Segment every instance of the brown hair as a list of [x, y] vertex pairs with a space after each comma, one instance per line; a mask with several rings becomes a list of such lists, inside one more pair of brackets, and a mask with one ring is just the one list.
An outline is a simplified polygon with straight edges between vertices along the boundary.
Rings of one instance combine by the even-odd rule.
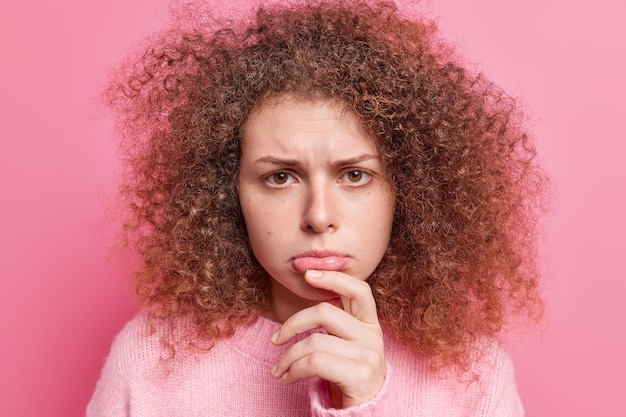
[[127, 236], [136, 242], [142, 264], [134, 279], [139, 300], [156, 317], [190, 316], [200, 334], [209, 340], [230, 336], [236, 327], [268, 307], [268, 278], [251, 253], [238, 200], [237, 185], [241, 131], [251, 111], [260, 101], [289, 93], [304, 97], [340, 99], [353, 110], [379, 143], [386, 171], [396, 188], [396, 211], [389, 250], [370, 280], [381, 320], [392, 333], [422, 353], [449, 363], [459, 363], [468, 357], [469, 343], [477, 337], [496, 335], [511, 313], [534, 317], [541, 314], [541, 302], [538, 293], [538, 272], [534, 242], [537, 210], [545, 179], [533, 161], [536, 152], [524, 128], [515, 102], [481, 75], [470, 72], [437, 36], [434, 23], [422, 18], [405, 18], [392, 3], [339, 0], [261, 7], [253, 18], [224, 22], [199, 18], [196, 10], [181, 10], [176, 25], [152, 38], [144, 51], [120, 67], [105, 94], [119, 116], [128, 171], [121, 191], [131, 209], [126, 224]]

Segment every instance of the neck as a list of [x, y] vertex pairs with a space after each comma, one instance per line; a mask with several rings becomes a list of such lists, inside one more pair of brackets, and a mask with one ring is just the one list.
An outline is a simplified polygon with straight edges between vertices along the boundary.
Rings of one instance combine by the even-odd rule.
[[271, 283], [271, 293], [269, 310], [261, 314], [263, 316], [271, 320], [282, 324], [290, 317], [299, 311], [319, 303], [316, 301], [304, 299], [296, 295], [276, 281], [272, 280]]

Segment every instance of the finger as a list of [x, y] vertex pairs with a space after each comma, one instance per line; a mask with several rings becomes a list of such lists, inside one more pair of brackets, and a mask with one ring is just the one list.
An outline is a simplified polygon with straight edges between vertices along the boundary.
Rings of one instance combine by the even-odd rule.
[[344, 407], [348, 398], [353, 404], [358, 404], [373, 398], [383, 385], [385, 377], [385, 366], [376, 355], [370, 354], [367, 361], [358, 361], [322, 352], [315, 352], [301, 358], [292, 364], [288, 371], [282, 375], [283, 381], [291, 384], [307, 378], [317, 376], [338, 386], [344, 397]]
[[307, 283], [313, 287], [333, 292], [341, 297], [344, 310], [361, 321], [369, 323], [378, 323], [378, 319], [376, 307], [371, 288], [367, 282], [339, 271], [327, 271], [307, 270], [304, 276]]
[[305, 339], [295, 344], [288, 349], [273, 367], [271, 372], [274, 377], [279, 378], [289, 371], [292, 365], [302, 359], [314, 353], [323, 353], [335, 356], [342, 356], [348, 359], [352, 359], [357, 357], [362, 347], [353, 343], [331, 335], [320, 333], [314, 333]]
[[345, 297], [340, 297], [341, 299], [342, 306], [343, 310], [347, 312], [348, 314], [352, 315], [352, 311], [351, 302], [349, 298]]
[[347, 340], [358, 341], [365, 343], [374, 343], [382, 338], [382, 331], [378, 323], [373, 324], [361, 322], [356, 318], [339, 308], [326, 302], [322, 302], [314, 306], [300, 311], [296, 313], [284, 322], [280, 329], [272, 336], [272, 343], [279, 345], [284, 344], [295, 336], [313, 329], [322, 328], [326, 330], [329, 334], [337, 336]]
[[351, 377], [352, 360], [330, 354], [323, 352], [313, 352], [311, 354], [299, 359], [291, 365], [288, 371], [281, 376], [282, 380], [287, 383], [294, 383], [301, 380], [317, 376], [327, 381], [336, 383], [339, 381], [349, 384], [346, 380]]

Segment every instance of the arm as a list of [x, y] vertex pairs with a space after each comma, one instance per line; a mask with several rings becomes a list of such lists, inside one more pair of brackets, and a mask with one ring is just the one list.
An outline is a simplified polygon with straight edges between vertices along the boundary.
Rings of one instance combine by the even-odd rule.
[[125, 363], [128, 355], [127, 338], [132, 321], [125, 328], [117, 337], [112, 347], [109, 355], [102, 370], [100, 378], [97, 383], [94, 393], [87, 407], [86, 414], [87, 417], [124, 417], [130, 415], [129, 408], [129, 386]]
[[494, 351], [495, 359], [491, 368], [491, 372], [492, 382], [490, 388], [490, 394], [488, 401], [491, 406], [489, 411], [486, 415], [492, 417], [520, 417], [524, 416], [524, 410], [515, 382], [513, 366], [509, 356], [496, 344], [494, 344]]

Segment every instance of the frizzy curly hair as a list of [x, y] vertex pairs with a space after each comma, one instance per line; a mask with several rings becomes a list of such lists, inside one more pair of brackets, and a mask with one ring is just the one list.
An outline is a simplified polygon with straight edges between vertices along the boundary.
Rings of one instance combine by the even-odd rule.
[[142, 263], [134, 277], [138, 299], [156, 318], [190, 317], [200, 335], [211, 342], [229, 335], [269, 307], [269, 278], [252, 255], [238, 199], [237, 183], [242, 130], [250, 114], [266, 100], [289, 94], [304, 98], [339, 100], [359, 116], [365, 128], [377, 141], [386, 173], [395, 187], [396, 205], [392, 235], [387, 254], [369, 280], [382, 322], [391, 333], [424, 354], [447, 363], [460, 363], [469, 356], [470, 344], [478, 337], [496, 335], [511, 316], [539, 318], [542, 309], [535, 243], [537, 219], [546, 179], [534, 161], [536, 152], [523, 125], [524, 120], [515, 101], [479, 73], [468, 70], [450, 47], [438, 37], [435, 24], [425, 18], [406, 18], [393, 3], [358, 0], [324, 0], [262, 6], [251, 17], [221, 22], [189, 9], [179, 10], [177, 23], [150, 39], [148, 45], [118, 68], [104, 94], [118, 116], [126, 167], [121, 193], [129, 208], [125, 225], [126, 237], [136, 246]]

